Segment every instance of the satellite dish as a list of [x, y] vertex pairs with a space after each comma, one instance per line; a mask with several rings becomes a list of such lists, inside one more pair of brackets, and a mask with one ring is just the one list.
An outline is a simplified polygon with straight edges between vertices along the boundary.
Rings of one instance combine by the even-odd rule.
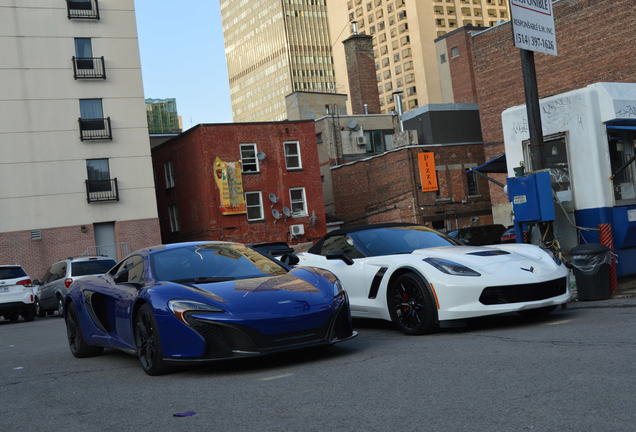
[[256, 156], [258, 160], [262, 161], [263, 160], [266, 158], [266, 153], [262, 152], [257, 152]]
[[277, 220], [281, 218], [281, 216], [280, 212], [276, 209], [272, 209], [271, 213], [275, 220]]
[[268, 196], [270, 201], [274, 204], [278, 202], [279, 201], [279, 197], [274, 193], [269, 193], [269, 195]]
[[287, 207], [283, 207], [283, 214], [284, 214], [286, 218], [291, 217], [291, 212], [289, 208]]
[[349, 119], [347, 123], [347, 128], [353, 131], [355, 131], [359, 130], [359, 126], [357, 122], [353, 119]]

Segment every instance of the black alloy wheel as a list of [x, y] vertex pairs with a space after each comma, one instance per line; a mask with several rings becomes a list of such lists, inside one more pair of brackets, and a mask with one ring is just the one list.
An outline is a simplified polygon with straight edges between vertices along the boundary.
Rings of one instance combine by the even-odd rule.
[[437, 331], [439, 327], [438, 319], [435, 302], [428, 288], [420, 277], [412, 273], [404, 273], [397, 278], [389, 287], [387, 295], [388, 308], [393, 322], [398, 326], [403, 333], [410, 335], [415, 335], [431, 333]]
[[149, 375], [159, 375], [168, 371], [168, 366], [162, 357], [162, 351], [158, 329], [152, 308], [149, 304], [143, 304], [140, 308], [135, 316], [134, 332], [137, 349], [137, 355], [143, 370]]
[[82, 358], [96, 356], [103, 352], [103, 347], [92, 346], [87, 344], [84, 340], [79, 323], [78, 315], [75, 307], [73, 303], [69, 303], [65, 320], [67, 331], [67, 336], [71, 353], [78, 358]]

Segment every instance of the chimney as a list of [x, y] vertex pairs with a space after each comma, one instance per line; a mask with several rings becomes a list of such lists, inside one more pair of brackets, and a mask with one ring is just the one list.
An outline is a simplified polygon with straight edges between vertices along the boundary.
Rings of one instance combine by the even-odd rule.
[[378, 91], [372, 37], [363, 33], [358, 33], [357, 22], [352, 23], [352, 35], [343, 42], [345, 50], [345, 56], [347, 68], [352, 114], [379, 114], [380, 110], [379, 95]]
[[404, 127], [402, 118], [403, 114], [403, 107], [402, 96], [403, 92], [401, 90], [397, 90], [393, 92], [393, 93], [395, 105], [397, 112], [398, 119], [400, 128], [400, 132], [404, 132]]

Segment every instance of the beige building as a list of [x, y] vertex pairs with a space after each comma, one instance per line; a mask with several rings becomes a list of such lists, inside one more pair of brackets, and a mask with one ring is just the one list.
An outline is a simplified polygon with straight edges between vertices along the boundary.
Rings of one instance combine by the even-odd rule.
[[0, 0], [0, 128], [0, 264], [21, 264], [33, 278], [40, 278], [48, 266], [59, 259], [84, 254], [103, 254], [118, 258], [138, 248], [160, 243], [160, 238], [141, 72], [134, 6], [129, 0], [56, 1], [50, 0]]
[[335, 82], [325, 0], [261, 0], [257, 1], [221, 0], [221, 12], [234, 122], [284, 120], [286, 116], [285, 96], [295, 91], [310, 92], [335, 92]]
[[442, 102], [442, 92], [439, 77], [438, 63], [449, 61], [446, 57], [438, 57], [434, 41], [438, 37], [465, 25], [492, 26], [503, 20], [509, 20], [508, 0], [327, 0], [336, 79], [336, 90], [341, 93], [349, 94], [346, 63], [342, 41], [350, 35], [350, 22], [357, 21], [359, 31], [373, 36], [374, 49], [381, 108], [382, 113], [394, 111], [393, 91], [403, 90], [405, 111], [424, 105]]

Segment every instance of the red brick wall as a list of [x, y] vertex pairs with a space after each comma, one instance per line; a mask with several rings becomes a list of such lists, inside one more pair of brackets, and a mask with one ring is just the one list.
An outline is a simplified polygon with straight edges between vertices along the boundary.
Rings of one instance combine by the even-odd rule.
[[[152, 154], [156, 183], [157, 198], [163, 243], [199, 240], [224, 240], [244, 242], [283, 241], [294, 243], [311, 241], [320, 238], [326, 231], [326, 225], [314, 121], [297, 122], [252, 123], [234, 124], [202, 125], [153, 150]], [[226, 161], [240, 161], [240, 143], [257, 143], [257, 151], [266, 153], [266, 159], [260, 163], [260, 174], [243, 174], [244, 191], [262, 191], [265, 222], [248, 222], [246, 215], [221, 215], [219, 208], [219, 193], [213, 177], [213, 164], [216, 156]], [[309, 216], [315, 213], [317, 222], [312, 226], [310, 217], [294, 218], [275, 220], [271, 213], [272, 205], [268, 198], [269, 193], [274, 193], [281, 199], [274, 207], [282, 213], [283, 206], [290, 207], [289, 189], [293, 187], [305, 187]], [[287, 171], [285, 164], [283, 146], [284, 141], [299, 141], [303, 169], [299, 171]], [[180, 232], [171, 234], [167, 206], [176, 203], [179, 215]], [[166, 191], [165, 186], [163, 163], [172, 160], [176, 188]], [[306, 235], [292, 240], [288, 230], [292, 224], [304, 224]]]
[[[449, 64], [452, 84], [454, 103], [475, 103], [477, 99], [473, 66], [472, 51], [470, 43], [471, 37], [466, 28], [462, 28], [457, 31], [450, 34], [446, 37], [447, 51], [447, 57]], [[459, 51], [459, 55], [455, 57], [451, 57], [451, 49], [457, 47]]]
[[380, 108], [378, 87], [373, 50], [372, 37], [365, 35], [354, 35], [344, 41], [347, 71], [349, 83], [352, 114], [364, 114], [364, 104], [368, 104], [368, 113], [373, 114], [380, 114]]
[[[467, 183], [464, 164], [477, 164], [483, 161], [483, 149], [481, 145], [461, 145], [429, 148], [413, 148], [390, 152], [381, 156], [332, 169], [336, 215], [351, 225], [385, 222], [430, 223], [434, 220], [445, 220], [449, 227], [472, 225], [470, 218], [479, 215], [479, 224], [492, 223], [489, 189], [486, 180], [478, 179], [480, 196], [467, 197]], [[417, 164], [417, 153], [430, 150], [435, 153], [436, 166], [443, 166], [447, 169], [440, 172], [441, 197], [449, 199], [437, 200], [435, 192], [421, 192], [421, 186]]]
[[[538, 83], [540, 98], [584, 87], [595, 82], [636, 82], [636, 8], [633, 0], [562, 0], [554, 4], [555, 23], [557, 32], [558, 56], [535, 54]], [[501, 119], [501, 112], [508, 107], [525, 104], [519, 50], [513, 47], [510, 22], [477, 35], [472, 38], [475, 75], [483, 136], [486, 147], [486, 156], [491, 157], [504, 151]], [[493, 185], [491, 191], [494, 204], [505, 203], [507, 199], [500, 188]]]
[[[31, 231], [21, 231], [0, 233], [0, 264], [20, 264], [33, 279], [41, 279], [49, 266], [58, 260], [83, 254], [87, 249], [91, 255], [94, 251], [95, 242], [93, 224], [75, 226], [41, 229], [42, 236], [41, 240], [31, 240]], [[158, 223], [156, 219], [115, 222], [116, 242], [127, 242], [130, 252], [145, 247], [161, 243], [158, 232]]]

